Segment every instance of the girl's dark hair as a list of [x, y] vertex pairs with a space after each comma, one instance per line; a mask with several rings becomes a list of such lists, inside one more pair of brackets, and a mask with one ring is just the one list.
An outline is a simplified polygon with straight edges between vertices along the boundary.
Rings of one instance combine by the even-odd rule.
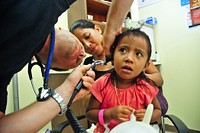
[[95, 28], [95, 24], [92, 22], [88, 20], [84, 19], [80, 19], [76, 21], [70, 26], [70, 27], [69, 31], [73, 33], [73, 31], [77, 29], [78, 28], [90, 28], [94, 29]]
[[[111, 60], [113, 61], [114, 52], [116, 48], [120, 41], [121, 40], [126, 36], [133, 36], [140, 37], [144, 38], [148, 46], [147, 48], [148, 56], [147, 63], [150, 59], [151, 55], [151, 43], [149, 38], [147, 34], [139, 29], [135, 29], [131, 28], [129, 29], [128, 29], [117, 36], [113, 44], [110, 49], [111, 55]], [[133, 84], [136, 83], [138, 85], [143, 85], [145, 84], [140, 84], [140, 81], [143, 80], [144, 80], [154, 86], [156, 86], [155, 82], [150, 79], [145, 75], [143, 71], [133, 80]], [[114, 69], [111, 73], [110, 78], [113, 82], [116, 76], [116, 72]], [[108, 83], [109, 79], [105, 86], [103, 87], [106, 87]]]
[[148, 53], [148, 57], [147, 61], [149, 61], [151, 56], [151, 50], [152, 52], [151, 47], [151, 43], [148, 35], [144, 32], [139, 29], [141, 28], [135, 29], [131, 28], [129, 29], [128, 29], [117, 36], [113, 44], [110, 49], [111, 55], [112, 60], [113, 60], [114, 52], [116, 48], [119, 43], [119, 41], [123, 39], [125, 36], [129, 36], [142, 37], [144, 39], [145, 39], [146, 42], [148, 46], [147, 49], [148, 47], [147, 51]]

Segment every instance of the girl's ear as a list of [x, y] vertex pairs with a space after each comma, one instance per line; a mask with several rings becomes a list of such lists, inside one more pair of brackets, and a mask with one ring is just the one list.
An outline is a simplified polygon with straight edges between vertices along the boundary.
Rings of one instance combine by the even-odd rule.
[[95, 30], [99, 31], [98, 32], [102, 34], [102, 31], [99, 25], [95, 25]]
[[150, 59], [145, 65], [144, 70], [142, 71], [147, 71], [145, 70], [149, 67], [150, 63]]

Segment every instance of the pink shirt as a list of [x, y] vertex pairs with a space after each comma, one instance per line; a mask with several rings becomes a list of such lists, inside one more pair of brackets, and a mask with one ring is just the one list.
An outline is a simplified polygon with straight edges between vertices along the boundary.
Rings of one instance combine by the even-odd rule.
[[[143, 85], [138, 85], [134, 84], [131, 86], [125, 89], [122, 89], [116, 88], [118, 96], [119, 102], [120, 100], [121, 105], [125, 105], [130, 106], [136, 110], [141, 109], [145, 109], [152, 101], [158, 92], [158, 88], [155, 87], [143, 80], [139, 81], [139, 83]], [[95, 81], [92, 87], [92, 91], [91, 89], [92, 94], [96, 97], [98, 101], [102, 103], [100, 109], [105, 109], [117, 106], [119, 105], [118, 102], [116, 95], [114, 86], [112, 84], [110, 79], [109, 81], [110, 74], [111, 73], [107, 74], [106, 74]], [[97, 126], [94, 132], [103, 133], [105, 129], [101, 124], [97, 123], [96, 126]], [[112, 120], [109, 124], [108, 126], [110, 130], [120, 123], [118, 121]]]

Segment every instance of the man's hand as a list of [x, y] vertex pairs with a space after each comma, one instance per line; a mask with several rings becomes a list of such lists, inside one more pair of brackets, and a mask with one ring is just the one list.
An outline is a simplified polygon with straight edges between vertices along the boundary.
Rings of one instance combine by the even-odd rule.
[[[94, 81], [95, 75], [94, 71], [89, 70], [89, 69], [91, 65], [85, 65], [81, 67], [78, 67], [71, 73], [69, 75], [62, 85], [59, 88], [60, 92], [62, 88], [62, 93], [64, 93], [63, 96], [64, 97], [66, 98], [66, 102], [67, 104], [72, 94], [73, 93], [76, 86], [80, 80], [83, 80], [83, 84], [84, 88], [82, 88], [78, 94], [76, 96], [74, 100], [75, 101], [82, 98], [91, 92], [90, 91], [90, 90]], [[86, 72], [86, 76], [84, 76], [85, 74]]]

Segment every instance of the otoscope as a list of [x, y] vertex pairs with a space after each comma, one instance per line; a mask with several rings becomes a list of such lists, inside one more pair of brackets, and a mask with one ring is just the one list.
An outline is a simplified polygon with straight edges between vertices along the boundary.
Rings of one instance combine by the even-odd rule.
[[[75, 89], [74, 90], [74, 91], [67, 105], [68, 110], [66, 112], [66, 116], [71, 126], [75, 133], [86, 133], [85, 129], [82, 126], [77, 118], [70, 109], [69, 107], [70, 107], [72, 103], [74, 98], [81, 89], [83, 86], [84, 88], [83, 84], [83, 80], [80, 80]], [[103, 65], [107, 62], [105, 61], [99, 60], [95, 60], [91, 65], [90, 69], [88, 70], [93, 70], [96, 66], [97, 65]]]
[[[74, 90], [74, 91], [68, 103], [67, 107], [69, 108], [70, 107], [72, 103], [74, 98], [79, 91], [80, 91], [83, 86], [84, 88], [83, 83], [83, 82], [84, 81], [80, 80], [75, 89]], [[93, 70], [96, 66], [97, 65], [104, 65], [105, 63], [105, 61], [99, 60], [95, 60], [91, 65], [91, 66], [89, 70]]]

